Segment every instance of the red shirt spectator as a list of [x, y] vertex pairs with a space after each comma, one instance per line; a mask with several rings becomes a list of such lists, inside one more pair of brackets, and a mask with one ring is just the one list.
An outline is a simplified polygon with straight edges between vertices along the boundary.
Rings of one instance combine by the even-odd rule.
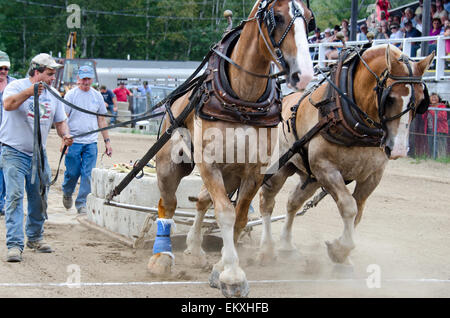
[[391, 4], [390, 4], [389, 0], [377, 0], [376, 2], [376, 6], [377, 20], [379, 21], [383, 20], [381, 18], [381, 12], [384, 11], [385, 13], [385, 17], [386, 21], [388, 19], [390, 14], [389, 15], [388, 9], [391, 8]]
[[116, 96], [117, 97], [117, 101], [122, 102], [126, 102], [128, 101], [127, 96], [132, 96], [132, 93], [127, 89], [123, 83], [121, 83], [117, 88], [113, 90], [113, 92]]
[[[447, 112], [445, 111], [438, 111], [437, 118], [437, 133], [448, 134], [449, 130], [448, 124], [447, 121]], [[446, 105], [440, 101], [440, 99], [437, 94], [432, 94], [430, 97], [430, 107], [441, 108], [446, 108]], [[422, 115], [425, 123], [424, 132], [427, 133], [428, 127], [428, 119], [427, 121], [428, 114], [431, 115], [431, 123], [434, 127], [434, 121], [435, 111], [433, 110], [429, 110]], [[429, 131], [434, 131], [433, 126], [432, 128], [431, 126]]]

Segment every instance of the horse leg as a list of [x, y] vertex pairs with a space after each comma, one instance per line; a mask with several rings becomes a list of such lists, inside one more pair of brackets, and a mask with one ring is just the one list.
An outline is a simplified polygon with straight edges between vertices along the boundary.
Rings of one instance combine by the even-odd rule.
[[203, 238], [201, 230], [202, 230], [202, 224], [205, 214], [210, 207], [212, 203], [209, 193], [205, 187], [202, 188], [198, 196], [197, 204], [196, 205], [197, 209], [197, 213], [195, 217], [194, 222], [190, 229], [188, 233], [186, 242], [187, 244], [187, 248], [184, 252], [184, 259], [194, 265], [202, 267], [207, 264], [206, 257], [205, 253], [201, 247]]
[[355, 248], [354, 239], [354, 223], [357, 212], [357, 205], [355, 200], [347, 188], [341, 175], [337, 170], [322, 168], [319, 174], [315, 174], [319, 182], [323, 184], [328, 193], [332, 196], [336, 203], [344, 224], [344, 230], [341, 236], [332, 242], [326, 242], [329, 257], [333, 262], [347, 265], [351, 265], [349, 257], [350, 251]]
[[213, 166], [201, 163], [199, 166], [200, 173], [207, 189], [210, 194], [214, 204], [215, 213], [217, 221], [220, 227], [223, 241], [222, 258], [218, 263], [214, 265], [210, 278], [210, 286], [215, 287], [219, 286], [225, 297], [246, 297], [248, 294], [248, 284], [245, 273], [239, 266], [238, 255], [234, 244], [233, 235], [233, 231], [236, 218], [234, 207], [228, 196], [224, 183], [221, 171]]
[[301, 177], [300, 181], [295, 188], [290, 194], [288, 200], [286, 217], [280, 237], [280, 246], [279, 251], [286, 255], [293, 255], [297, 250], [295, 246], [292, 241], [292, 228], [295, 216], [297, 212], [303, 205], [305, 201], [313, 195], [320, 185], [316, 182], [311, 182], [306, 185], [303, 190], [302, 187], [307, 178], [306, 174], [301, 173]]
[[275, 198], [278, 193], [286, 181], [286, 179], [294, 173], [295, 169], [293, 165], [287, 164], [281, 168], [278, 172], [265, 182], [261, 188], [260, 195], [260, 212], [263, 223], [259, 252], [257, 256], [257, 260], [262, 266], [272, 262], [276, 259], [275, 243], [272, 236], [271, 227], [271, 218], [275, 203]]
[[367, 199], [378, 185], [381, 180], [383, 173], [384, 169], [380, 170], [382, 171], [377, 171], [368, 177], [366, 180], [357, 182], [354, 190], [353, 195], [356, 201], [358, 211], [354, 222], [355, 227], [358, 225], [361, 219], [365, 204]]
[[177, 199], [175, 194], [181, 179], [192, 171], [190, 164], [181, 164], [177, 165], [172, 162], [166, 162], [171, 159], [169, 156], [157, 161], [157, 167], [158, 185], [161, 197], [158, 206], [157, 231], [153, 248], [153, 255], [150, 259], [147, 266], [150, 273], [155, 275], [162, 276], [170, 274], [172, 266], [174, 262], [174, 257], [172, 250], [170, 235], [171, 235], [171, 228], [174, 226], [173, 217], [177, 204]]

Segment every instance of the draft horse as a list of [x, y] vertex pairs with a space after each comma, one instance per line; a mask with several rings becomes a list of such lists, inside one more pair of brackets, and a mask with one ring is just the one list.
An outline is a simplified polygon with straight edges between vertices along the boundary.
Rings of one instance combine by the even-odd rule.
[[[336, 203], [344, 224], [343, 234], [331, 242], [326, 242], [329, 257], [336, 263], [351, 265], [349, 254], [355, 246], [354, 239], [354, 230], [361, 219], [366, 201], [379, 183], [389, 159], [396, 159], [407, 155], [408, 148], [409, 126], [416, 113], [425, 113], [429, 104], [428, 92], [422, 80], [422, 76], [433, 60], [434, 52], [419, 62], [414, 62], [404, 55], [398, 48], [387, 45], [379, 45], [359, 51], [355, 50], [346, 52], [331, 72], [331, 80], [335, 87], [327, 80], [303, 95], [296, 93], [286, 96], [283, 101], [283, 122], [279, 126], [280, 144], [282, 149], [288, 149], [296, 142], [302, 141], [297, 153], [263, 185], [260, 194], [260, 210], [264, 223], [258, 259], [263, 263], [273, 261], [278, 251], [289, 253], [295, 252], [292, 235], [293, 220], [296, 213], [308, 199], [321, 187], [333, 198]], [[270, 230], [270, 217], [274, 207], [276, 194], [280, 191], [287, 178], [294, 174], [300, 175], [300, 181], [290, 194], [287, 205], [286, 217], [277, 251]], [[352, 181], [357, 182], [352, 194], [345, 185]], [[302, 138], [322, 123], [322, 128], [307, 138]]]
[[[314, 74], [308, 49], [307, 32], [314, 28], [312, 11], [300, 0], [265, 0], [256, 2], [248, 18], [236, 28], [228, 32], [214, 48], [208, 63], [204, 83], [179, 98], [173, 103], [163, 125], [163, 132], [174, 123], [173, 119], [180, 115], [189, 105], [195, 104], [195, 112], [191, 112], [183, 123], [185, 131], [176, 135], [184, 140], [188, 134], [191, 138], [186, 147], [177, 148], [179, 140], [175, 136], [157, 153], [156, 160], [158, 183], [161, 196], [158, 206], [158, 229], [152, 255], [147, 266], [151, 274], [162, 275], [170, 273], [174, 257], [171, 251], [170, 234], [174, 212], [177, 205], [176, 191], [182, 178], [190, 174], [194, 166], [191, 162], [177, 160], [185, 155], [193, 155], [205, 187], [200, 196], [198, 207], [200, 216], [196, 220], [197, 226], [209, 205], [213, 204], [217, 222], [220, 227], [223, 241], [222, 258], [213, 268], [210, 279], [211, 286], [219, 288], [226, 297], [245, 297], [248, 293], [248, 285], [244, 271], [240, 268], [235, 241], [246, 224], [249, 205], [260, 187], [264, 176], [260, 170], [267, 162], [259, 157], [252, 161], [249, 150], [236, 142], [237, 137], [227, 135], [228, 130], [240, 130], [246, 132], [257, 128], [276, 127], [281, 119], [281, 105], [280, 90], [275, 77], [270, 75], [272, 61], [283, 71], [289, 85], [296, 89], [304, 89]], [[185, 255], [201, 263], [206, 259], [201, 247], [201, 231], [194, 225], [194, 230], [189, 233]], [[271, 131], [263, 130], [261, 138], [267, 137], [268, 141], [263, 149], [269, 158], [273, 147], [271, 134], [278, 134], [276, 128]], [[232, 203], [229, 195], [238, 190], [238, 199]], [[245, 160], [241, 162], [234, 158], [245, 153]]]

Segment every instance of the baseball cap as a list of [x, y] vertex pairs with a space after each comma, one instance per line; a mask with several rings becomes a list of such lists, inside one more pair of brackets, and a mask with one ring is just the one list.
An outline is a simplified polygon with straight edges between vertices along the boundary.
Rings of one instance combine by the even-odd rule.
[[53, 57], [52, 58], [49, 54], [43, 53], [41, 53], [37, 55], [31, 60], [31, 66], [34, 68], [45, 67], [50, 69], [54, 69], [64, 66], [60, 64], [59, 64], [55, 61]]
[[83, 66], [81, 66], [78, 71], [78, 76], [80, 79], [89, 78], [94, 79], [95, 77], [94, 71], [92, 67], [85, 65]]
[[5, 66], [9, 68], [11, 65], [10, 66], [10, 61], [9, 57], [6, 52], [0, 51], [0, 66]]
[[325, 33], [331, 33], [331, 29], [330, 28], [326, 28], [324, 32]]

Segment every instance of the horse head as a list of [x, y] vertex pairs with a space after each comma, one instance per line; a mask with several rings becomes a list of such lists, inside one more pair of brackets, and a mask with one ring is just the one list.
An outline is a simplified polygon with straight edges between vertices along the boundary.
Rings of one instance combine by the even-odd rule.
[[259, 4], [256, 14], [258, 26], [260, 31], [260, 50], [266, 55], [268, 59], [273, 60], [285, 73], [288, 86], [297, 90], [306, 88], [313, 76], [313, 66], [308, 47], [307, 34], [315, 29], [315, 24], [314, 16], [311, 10], [301, 0], [262, 0]]
[[[375, 91], [375, 98], [372, 93], [366, 100], [371, 106], [366, 106], [368, 112], [377, 113], [384, 135], [381, 144], [388, 158], [393, 159], [407, 156], [409, 145], [409, 131], [411, 122], [417, 114], [422, 114], [427, 110], [429, 103], [428, 91], [422, 79], [423, 75], [429, 67], [434, 57], [434, 52], [419, 62], [415, 62], [403, 54], [397, 47], [388, 45], [380, 45], [367, 50], [364, 55], [368, 67], [360, 67], [368, 71], [367, 78], [371, 76], [372, 80], [355, 79], [355, 92]], [[373, 85], [374, 79], [376, 82], [375, 89], [366, 85]], [[370, 107], [378, 109], [370, 110]], [[379, 74], [376, 78], [374, 74]]]

